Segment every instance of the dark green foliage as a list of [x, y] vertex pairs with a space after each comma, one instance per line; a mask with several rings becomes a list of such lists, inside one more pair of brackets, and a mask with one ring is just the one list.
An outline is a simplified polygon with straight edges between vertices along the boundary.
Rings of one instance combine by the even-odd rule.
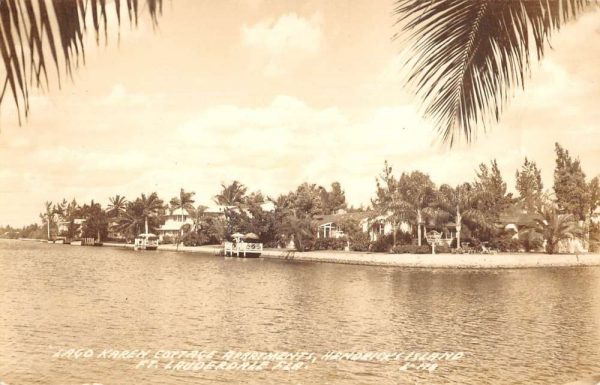
[[590, 227], [590, 244], [589, 251], [595, 253], [596, 253], [600, 252], [600, 224], [596, 223], [592, 223]]
[[88, 205], [84, 204], [80, 210], [80, 214], [85, 221], [82, 227], [82, 238], [94, 238], [100, 241], [107, 239], [108, 227], [108, 217], [99, 203], [95, 203], [93, 201]]
[[321, 197], [323, 210], [324, 214], [333, 214], [340, 210], [347, 209], [345, 194], [341, 187], [340, 182], [333, 182], [331, 185], [331, 190], [327, 191], [325, 188], [321, 188]]
[[525, 158], [525, 159], [520, 171], [516, 171], [516, 189], [519, 194], [519, 198], [529, 212], [533, 212], [540, 208], [543, 191], [543, 185], [541, 177], [541, 172], [536, 163]]
[[204, 245], [209, 243], [209, 239], [205, 234], [201, 232], [191, 231], [192, 232], [185, 233], [182, 238], [181, 241], [184, 245], [185, 246], [199, 246]]
[[[435, 186], [428, 175], [418, 171], [414, 171], [410, 173], [402, 173], [400, 178], [396, 179], [392, 172], [392, 168], [386, 161], [384, 164], [384, 169], [376, 181], [377, 188], [376, 193], [376, 198], [372, 200], [372, 205], [378, 216], [385, 216], [392, 225], [394, 235], [402, 222], [408, 222], [413, 224], [417, 230], [418, 242], [422, 242], [422, 237], [420, 231], [421, 227], [432, 212], [430, 208], [435, 199]], [[392, 245], [396, 244], [397, 240], [393, 239]]]
[[245, 202], [246, 199], [247, 187], [242, 184], [238, 181], [234, 181], [228, 185], [221, 183], [222, 191], [214, 197], [214, 202], [220, 205], [231, 206], [237, 206]]
[[394, 241], [393, 236], [392, 234], [389, 234], [385, 235], [380, 235], [376, 240], [371, 242], [369, 251], [378, 252], [389, 252], [392, 248], [394, 245]]
[[585, 180], [585, 175], [581, 168], [580, 161], [571, 157], [568, 151], [557, 143], [555, 144], [556, 158], [556, 165], [554, 173], [554, 190], [559, 211], [564, 214], [572, 214], [575, 220], [585, 220], [589, 210], [589, 205], [588, 186]]
[[453, 250], [448, 246], [442, 245], [438, 245], [440, 246], [436, 246], [435, 250], [436, 254], [447, 254], [452, 253]]
[[160, 225], [161, 221], [161, 217], [164, 213], [163, 201], [158, 196], [155, 191], [149, 195], [142, 194], [134, 201], [128, 202], [125, 211], [119, 219], [116, 228], [119, 231], [128, 239], [134, 238], [139, 234], [144, 232], [147, 223], [149, 232], [156, 232]]
[[[431, 246], [427, 245], [417, 246], [419, 245], [397, 245], [391, 249], [391, 252], [395, 254], [432, 254]], [[436, 253], [441, 252], [440, 247], [436, 247]], [[449, 247], [447, 251], [449, 253]], [[444, 250], [446, 249], [441, 249]]]
[[521, 241], [512, 237], [512, 235], [507, 234], [493, 239], [489, 242], [489, 246], [493, 249], [503, 252], [518, 252], [524, 248]]
[[507, 187], [506, 183], [503, 179], [496, 160], [491, 161], [489, 166], [483, 163], [479, 165], [479, 169], [476, 176], [477, 176], [474, 187], [478, 195], [478, 199], [477, 206], [485, 215], [493, 221], [497, 220], [500, 213], [506, 209], [512, 202], [512, 197], [507, 194]]
[[582, 229], [576, 225], [573, 214], [560, 214], [559, 210], [553, 206], [545, 206], [541, 212], [542, 216], [541, 218], [536, 218], [536, 227], [530, 230], [533, 231], [540, 235], [546, 241], [546, 253], [551, 254], [558, 252], [558, 246], [561, 241], [582, 236]]
[[543, 251], [543, 246], [544, 240], [542, 236], [534, 231], [528, 231], [526, 228], [519, 233], [519, 239], [520, 245], [524, 251], [529, 252], [534, 252]]
[[226, 236], [226, 222], [224, 218], [218, 217], [208, 217], [203, 224], [201, 229], [198, 231], [206, 236], [208, 240], [208, 244], [219, 244], [225, 240]]
[[350, 238], [350, 249], [353, 251], [357, 251], [364, 252], [369, 251], [370, 246], [371, 242], [370, 242], [368, 234], [363, 232], [359, 232]]
[[161, 242], [163, 244], [171, 244], [175, 243], [176, 239], [173, 237], [168, 235], [164, 235]]
[[227, 234], [232, 234], [238, 232], [244, 234], [249, 233], [253, 233], [259, 236], [260, 241], [267, 244], [271, 244], [275, 243], [276, 229], [275, 213], [263, 210], [258, 202], [251, 202], [243, 210], [237, 209], [229, 209], [225, 211], [228, 225]]
[[32, 239], [46, 239], [47, 237], [46, 227], [38, 224], [33, 224], [18, 228], [13, 228], [10, 226], [0, 227], [0, 238], [15, 239], [21, 238]]
[[345, 249], [347, 245], [348, 241], [346, 238], [317, 238], [312, 246], [312, 250], [335, 250], [340, 251]]

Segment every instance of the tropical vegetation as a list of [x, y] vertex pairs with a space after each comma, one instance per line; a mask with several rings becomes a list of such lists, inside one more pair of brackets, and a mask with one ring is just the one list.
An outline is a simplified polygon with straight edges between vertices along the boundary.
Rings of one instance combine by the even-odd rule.
[[[427, 174], [419, 171], [403, 172], [395, 176], [392, 166], [386, 161], [382, 173], [376, 177], [375, 193], [370, 206], [357, 208], [348, 205], [341, 184], [334, 181], [329, 189], [306, 181], [287, 193], [272, 197], [253, 191], [240, 182], [222, 183], [220, 191], [213, 197], [218, 211], [203, 205], [195, 205], [194, 192], [182, 189], [166, 203], [155, 191], [129, 200], [120, 193], [110, 197], [106, 208], [94, 201], [81, 205], [74, 199], [45, 203], [40, 223], [19, 229], [9, 227], [0, 229], [0, 236], [52, 239], [58, 238], [73, 239], [88, 237], [103, 241], [109, 240], [130, 242], [140, 233], [158, 233], [168, 217], [178, 226], [175, 231], [162, 237], [163, 243], [191, 246], [221, 243], [235, 233], [252, 233], [268, 247], [294, 247], [299, 250], [328, 249], [385, 252], [407, 252], [414, 249], [420, 252], [429, 247], [426, 235], [434, 230], [443, 235], [447, 246], [459, 252], [475, 249], [493, 248], [502, 251], [545, 251], [549, 253], [565, 252], [578, 240], [584, 247], [597, 248], [600, 238], [598, 210], [600, 206], [600, 183], [597, 177], [588, 181], [579, 161], [560, 145], [555, 144], [556, 161], [553, 189], [544, 191], [541, 179], [541, 171], [535, 162], [527, 158], [515, 173], [516, 194], [510, 193], [496, 160], [480, 164], [471, 182], [464, 182], [453, 186], [446, 184], [436, 185]], [[319, 224], [335, 224], [335, 235], [320, 233]]]

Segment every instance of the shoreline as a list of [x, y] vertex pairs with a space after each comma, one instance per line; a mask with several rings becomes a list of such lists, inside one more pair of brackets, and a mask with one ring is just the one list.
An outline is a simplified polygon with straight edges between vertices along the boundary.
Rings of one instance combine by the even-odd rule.
[[[290, 261], [332, 263], [343, 264], [392, 267], [419, 268], [452, 269], [510, 269], [533, 268], [576, 267], [600, 266], [600, 253], [565, 254], [519, 253], [477, 254], [397, 254], [366, 252], [322, 251], [299, 252], [287, 249], [264, 249], [260, 258]], [[165, 251], [202, 254], [207, 255], [222, 255], [222, 245], [186, 246], [180, 245], [178, 249], [175, 245], [158, 245], [158, 251]], [[105, 242], [102, 246], [129, 249], [133, 249], [133, 244]], [[34, 241], [46, 244], [46, 240], [28, 239], [20, 239], [20, 241]]]
[[[474, 254], [399, 254], [337, 251], [319, 251], [301, 252], [285, 249], [264, 249], [261, 258], [297, 261], [393, 267], [456, 269], [505, 269], [555, 267], [569, 267], [600, 266], [600, 254], [591, 253], [581, 254], [560, 254], [522, 253]], [[190, 247], [180, 245], [178, 251], [175, 245], [159, 245], [158, 250], [217, 255], [221, 255], [222, 245], [210, 245]], [[133, 244], [104, 243], [104, 246], [112, 247], [133, 248]]]

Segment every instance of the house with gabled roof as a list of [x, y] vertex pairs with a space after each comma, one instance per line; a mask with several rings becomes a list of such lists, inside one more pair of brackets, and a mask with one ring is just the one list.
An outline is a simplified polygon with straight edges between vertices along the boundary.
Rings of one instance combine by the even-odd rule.
[[[342, 238], [346, 236], [341, 227], [344, 222], [351, 220], [356, 221], [363, 232], [368, 234], [371, 241], [375, 241], [381, 236], [391, 234], [393, 230], [392, 223], [388, 222], [389, 215], [380, 215], [376, 212], [372, 210], [353, 212], [348, 213], [342, 210], [335, 214], [316, 216], [315, 219], [318, 227], [317, 238]], [[411, 231], [411, 226], [405, 222], [400, 225], [399, 230], [406, 232]]]

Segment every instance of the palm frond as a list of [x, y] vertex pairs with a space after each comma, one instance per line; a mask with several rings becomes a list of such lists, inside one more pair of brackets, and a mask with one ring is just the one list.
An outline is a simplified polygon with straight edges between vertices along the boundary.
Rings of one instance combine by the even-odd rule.
[[[29, 113], [29, 96], [31, 87], [49, 88], [48, 70], [47, 65], [50, 56], [56, 70], [57, 84], [61, 87], [61, 72], [72, 78], [73, 69], [79, 67], [79, 60], [85, 63], [84, 36], [87, 30], [86, 19], [91, 15], [97, 44], [99, 32], [103, 30], [107, 42], [107, 13], [106, 0], [1, 0], [0, 5], [0, 55], [3, 66], [0, 76], [2, 83], [2, 90], [0, 94], [0, 108], [8, 91], [12, 94], [12, 100], [16, 108], [19, 124], [23, 116], [27, 117]], [[153, 26], [157, 25], [158, 15], [162, 10], [162, 0], [146, 0]], [[138, 12], [137, 0], [127, 0], [127, 6], [130, 22], [134, 16], [137, 26]], [[119, 25], [121, 14], [121, 1], [115, 0], [115, 9]]]
[[409, 83], [413, 84], [425, 107], [425, 115], [433, 119], [444, 141], [451, 145], [462, 136], [468, 142], [472, 141], [480, 126], [486, 129], [490, 122], [498, 120], [515, 87], [523, 87], [530, 70], [530, 61], [533, 54], [539, 59], [543, 56], [552, 32], [579, 15], [591, 5], [597, 4], [597, 0], [396, 0], [394, 12], [402, 32], [407, 32], [411, 58], [406, 62], [409, 73]]

